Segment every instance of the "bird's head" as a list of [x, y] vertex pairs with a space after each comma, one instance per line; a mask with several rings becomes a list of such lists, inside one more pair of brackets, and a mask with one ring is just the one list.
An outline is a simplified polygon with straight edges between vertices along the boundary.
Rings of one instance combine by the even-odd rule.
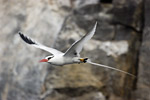
[[42, 62], [50, 62], [50, 60], [55, 56], [52, 55], [50, 56], [48, 56], [41, 60], [39, 61]]

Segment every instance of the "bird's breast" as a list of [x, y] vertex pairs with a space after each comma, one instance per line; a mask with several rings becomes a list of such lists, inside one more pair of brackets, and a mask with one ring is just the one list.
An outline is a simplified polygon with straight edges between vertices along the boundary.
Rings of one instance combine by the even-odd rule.
[[61, 56], [57, 56], [59, 57], [53, 57], [55, 58], [51, 59], [49, 63], [55, 65], [60, 66], [68, 64], [72, 64], [73, 62], [74, 61], [70, 58], [65, 57]]

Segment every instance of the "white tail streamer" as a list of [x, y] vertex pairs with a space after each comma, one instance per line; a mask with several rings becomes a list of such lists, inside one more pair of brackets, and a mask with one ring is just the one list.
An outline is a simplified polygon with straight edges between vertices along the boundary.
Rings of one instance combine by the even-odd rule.
[[115, 68], [105, 65], [92, 62], [90, 60], [86, 60], [88, 61], [85, 63], [87, 63], [98, 66], [111, 69], [124, 73], [134, 77], [136, 77], [136, 76], [132, 74], [122, 70]]

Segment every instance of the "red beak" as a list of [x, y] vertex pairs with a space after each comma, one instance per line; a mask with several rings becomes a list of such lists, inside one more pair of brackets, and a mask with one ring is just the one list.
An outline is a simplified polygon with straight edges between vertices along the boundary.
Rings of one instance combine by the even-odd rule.
[[41, 62], [48, 62], [48, 59], [43, 59], [41, 60], [39, 61]]

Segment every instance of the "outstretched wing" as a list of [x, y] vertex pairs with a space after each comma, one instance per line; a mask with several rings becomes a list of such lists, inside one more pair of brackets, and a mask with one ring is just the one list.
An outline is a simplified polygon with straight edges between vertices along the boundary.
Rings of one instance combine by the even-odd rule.
[[26, 36], [20, 32], [19, 33], [20, 37], [27, 43], [35, 47], [46, 51], [49, 52], [54, 55], [58, 54], [62, 54], [62, 52], [52, 48], [50, 48], [41, 44], [34, 41], [30, 38]]
[[84, 36], [79, 40], [73, 43], [71, 47], [65, 52], [64, 56], [74, 57], [75, 56], [79, 56], [79, 54], [81, 51], [83, 47], [83, 46], [85, 43], [86, 42], [91, 39], [95, 32], [97, 24], [97, 22], [96, 22], [93, 28], [89, 33]]
[[91, 60], [87, 60], [87, 63], [98, 66], [111, 69], [124, 73], [134, 77], [136, 77], [136, 76], [132, 74], [122, 70], [118, 69], [108, 66], [100, 64], [95, 63], [90, 61]]

